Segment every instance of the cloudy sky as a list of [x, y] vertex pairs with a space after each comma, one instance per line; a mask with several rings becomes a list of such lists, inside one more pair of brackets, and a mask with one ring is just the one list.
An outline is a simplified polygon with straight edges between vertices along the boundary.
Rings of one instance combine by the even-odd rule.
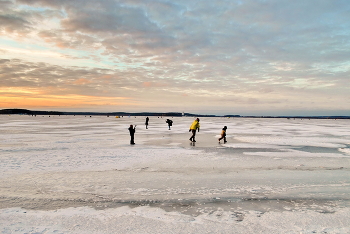
[[0, 108], [25, 108], [35, 110], [96, 111], [130, 111], [134, 112], [153, 111], [167, 112], [171, 111], [210, 114], [274, 115], [350, 115], [350, 0], [139, 0], [0, 0]]

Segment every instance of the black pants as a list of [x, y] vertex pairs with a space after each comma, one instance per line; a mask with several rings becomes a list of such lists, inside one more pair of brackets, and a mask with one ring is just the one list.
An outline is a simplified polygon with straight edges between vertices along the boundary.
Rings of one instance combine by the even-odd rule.
[[223, 139], [224, 139], [225, 144], [227, 142], [226, 139], [226, 135], [223, 135], [223, 137], [222, 135], [220, 139], [219, 137], [219, 141]]
[[190, 139], [191, 141], [195, 141], [196, 130], [190, 130], [192, 131], [192, 135]]
[[131, 137], [130, 144], [135, 144], [134, 141], [134, 134], [130, 134]]

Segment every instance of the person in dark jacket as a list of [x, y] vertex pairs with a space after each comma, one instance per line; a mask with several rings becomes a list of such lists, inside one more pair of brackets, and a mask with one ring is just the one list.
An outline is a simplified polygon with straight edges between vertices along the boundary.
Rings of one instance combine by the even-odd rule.
[[169, 119], [167, 119], [166, 122], [168, 125], [169, 130], [171, 130], [171, 127], [173, 123], [173, 121]]
[[224, 126], [223, 130], [222, 128], [221, 136], [218, 140], [220, 144], [220, 140], [224, 139], [224, 143], [228, 142], [227, 141], [226, 138], [226, 134], [227, 126]]
[[133, 145], [135, 144], [134, 140], [134, 136], [136, 128], [136, 124], [134, 128], [133, 125], [130, 125], [130, 127], [128, 129], [131, 137], [130, 144]]
[[146, 117], [146, 123], [145, 121], [146, 129], [148, 129], [149, 117]]

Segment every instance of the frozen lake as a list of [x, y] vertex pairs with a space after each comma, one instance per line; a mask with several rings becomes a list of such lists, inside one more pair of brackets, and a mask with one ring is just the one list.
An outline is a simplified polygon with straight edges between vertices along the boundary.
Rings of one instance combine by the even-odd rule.
[[[150, 117], [148, 130], [144, 125], [145, 117], [65, 116], [38, 116], [0, 115], [0, 182], [0, 229], [2, 233], [350, 233], [350, 120], [312, 119], [201, 118], [201, 130], [197, 135], [195, 144], [190, 142], [188, 128], [195, 118], [189, 117], [174, 117], [172, 129], [168, 130], [166, 118]], [[136, 124], [135, 145], [129, 145], [130, 138], [128, 128], [130, 124]], [[218, 140], [222, 127], [227, 126], [227, 144], [219, 144]]]

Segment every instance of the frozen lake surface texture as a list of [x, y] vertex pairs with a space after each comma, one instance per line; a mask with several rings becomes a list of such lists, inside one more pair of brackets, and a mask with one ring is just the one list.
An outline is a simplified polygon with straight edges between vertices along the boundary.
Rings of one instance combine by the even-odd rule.
[[[316, 119], [201, 118], [201, 130], [197, 135], [195, 144], [190, 142], [188, 128], [195, 118], [189, 117], [173, 117], [173, 128], [169, 131], [164, 118], [150, 116], [149, 129], [144, 128], [145, 117], [67, 116], [38, 116], [2, 115], [0, 119], [0, 163], [1, 167], [0, 186], [0, 233], [350, 233], [350, 166], [350, 120]], [[227, 144], [217, 143], [221, 130], [226, 124], [227, 128]], [[135, 145], [130, 145], [129, 124], [136, 124]]]

